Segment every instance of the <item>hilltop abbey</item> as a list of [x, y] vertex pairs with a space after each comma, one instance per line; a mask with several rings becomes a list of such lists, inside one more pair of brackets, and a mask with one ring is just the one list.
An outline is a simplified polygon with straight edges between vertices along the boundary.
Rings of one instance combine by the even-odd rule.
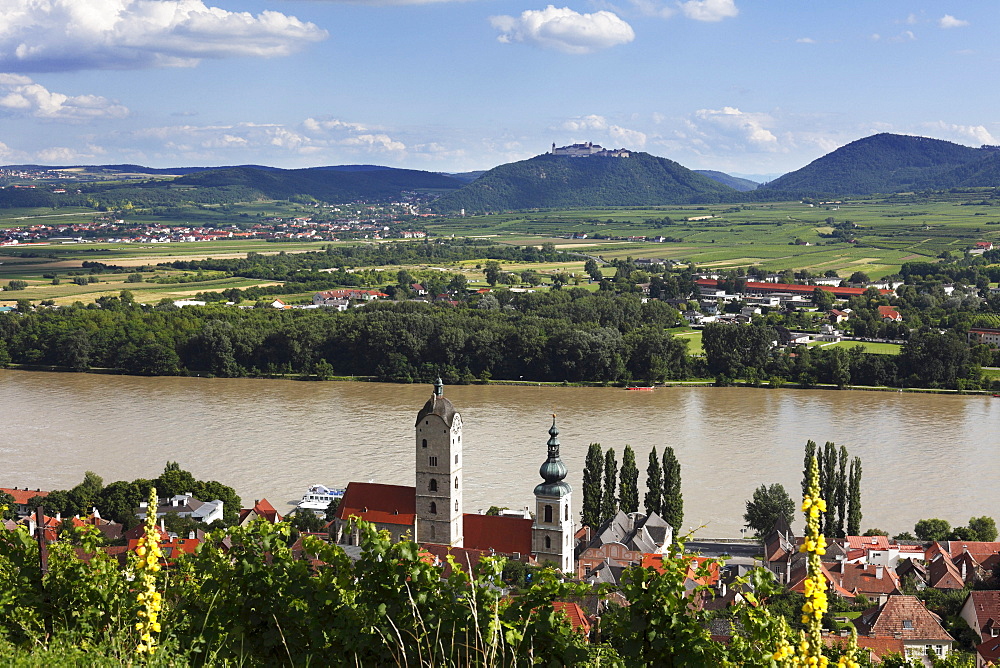
[[443, 382], [438, 378], [431, 396], [417, 414], [415, 425], [415, 487], [350, 482], [337, 510], [333, 535], [339, 544], [357, 545], [360, 537], [349, 529], [350, 518], [359, 518], [389, 532], [395, 541], [408, 536], [425, 547], [442, 546], [446, 551], [463, 550], [496, 553], [527, 561], [533, 559], [541, 564], [551, 562], [565, 572], [574, 570], [575, 530], [572, 507], [572, 488], [565, 480], [567, 469], [560, 456], [560, 444], [554, 415], [547, 445], [547, 457], [540, 467], [541, 482], [534, 488], [534, 518], [502, 515], [494, 516], [463, 513], [463, 425], [461, 415], [444, 395]]
[[609, 157], [626, 158], [630, 157], [630, 152], [625, 149], [606, 149], [591, 142], [579, 143], [557, 148], [554, 142], [550, 152], [551, 155], [577, 158], [596, 157]]

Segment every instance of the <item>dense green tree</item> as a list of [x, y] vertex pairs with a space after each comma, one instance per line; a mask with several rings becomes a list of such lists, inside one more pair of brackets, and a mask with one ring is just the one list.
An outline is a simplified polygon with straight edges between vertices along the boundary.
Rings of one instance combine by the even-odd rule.
[[121, 523], [128, 528], [132, 528], [140, 521], [136, 515], [140, 503], [146, 499], [147, 493], [136, 482], [117, 481], [109, 483], [98, 496], [96, 505], [102, 517]]
[[614, 517], [618, 510], [618, 502], [616, 494], [616, 490], [618, 473], [618, 467], [613, 447], [608, 449], [605, 454], [604, 465], [604, 484], [602, 493], [601, 512], [599, 526], [603, 524]]
[[848, 499], [847, 524], [846, 531], [847, 535], [854, 536], [858, 535], [862, 518], [861, 480], [862, 470], [861, 461], [859, 457], [855, 457], [852, 461], [849, 474]]
[[583, 496], [581, 512], [581, 524], [596, 529], [601, 526], [602, 492], [602, 480], [604, 459], [602, 446], [598, 443], [591, 443], [588, 449], [583, 474]]
[[862, 284], [866, 284], [870, 282], [870, 277], [865, 272], [861, 271], [854, 271], [850, 276], [848, 280], [849, 283]]
[[807, 440], [805, 447], [804, 465], [803, 472], [803, 477], [801, 485], [803, 498], [807, 495], [809, 486], [811, 461], [815, 456], [820, 469], [820, 476], [822, 476], [821, 463], [821, 457], [816, 457], [817, 444], [811, 440]]
[[919, 540], [930, 541], [940, 541], [947, 540], [951, 532], [951, 528], [950, 523], [942, 519], [933, 518], [919, 520], [914, 527], [914, 533]]
[[839, 465], [837, 473], [836, 498], [835, 500], [837, 521], [836, 529], [833, 535], [837, 537], [844, 537], [847, 520], [848, 484], [848, 462], [849, 458], [847, 449], [842, 444], [839, 451]]
[[634, 452], [630, 445], [626, 445], [623, 452], [622, 464], [620, 472], [619, 495], [619, 505], [621, 510], [626, 513], [637, 513], [639, 508], [638, 485], [638, 479], [639, 473], [636, 462]]
[[485, 279], [489, 285], [494, 286], [499, 282], [501, 275], [501, 265], [496, 260], [490, 260], [485, 263], [484, 272]]
[[584, 270], [588, 275], [591, 278], [595, 280], [600, 280], [603, 276], [603, 275], [597, 262], [593, 258], [589, 258], [585, 261]]
[[702, 343], [709, 371], [715, 375], [722, 375], [732, 378], [741, 377], [750, 369], [759, 376], [763, 376], [769, 356], [769, 352], [776, 337], [774, 331], [771, 327], [755, 322], [749, 325], [734, 327], [724, 324], [711, 323], [703, 329]]
[[968, 523], [968, 528], [977, 536], [973, 540], [988, 542], [996, 541], [998, 533], [996, 524], [993, 517], [983, 516], [981, 517], [971, 517]]
[[661, 461], [660, 463], [655, 446], [654, 445], [649, 455], [649, 460], [647, 468], [646, 487], [646, 492], [644, 498], [644, 508], [647, 515], [654, 513], [659, 514], [661, 509], [662, 492], [663, 486]]
[[758, 536], [764, 537], [771, 532], [778, 520], [782, 519], [790, 526], [793, 520], [796, 506], [781, 484], [775, 483], [769, 486], [762, 485], [754, 491], [752, 498], [746, 502], [746, 511], [743, 517], [746, 525], [756, 532]]
[[812, 300], [818, 311], [828, 311], [833, 307], [834, 301], [832, 293], [819, 287], [813, 289]]
[[0, 520], [5, 520], [14, 519], [17, 515], [17, 505], [13, 496], [8, 493], [0, 491]]
[[821, 487], [821, 494], [826, 503], [826, 511], [822, 521], [823, 535], [830, 537], [836, 537], [837, 498], [839, 493], [838, 487], [837, 452], [834, 442], [827, 441], [824, 447], [823, 458], [823, 468], [825, 475], [824, 483]]
[[681, 487], [681, 467], [671, 446], [666, 446], [663, 451], [662, 464], [663, 473], [662, 480], [662, 492], [659, 515], [673, 527], [675, 536], [679, 534], [682, 528], [684, 512], [683, 507], [683, 499]]

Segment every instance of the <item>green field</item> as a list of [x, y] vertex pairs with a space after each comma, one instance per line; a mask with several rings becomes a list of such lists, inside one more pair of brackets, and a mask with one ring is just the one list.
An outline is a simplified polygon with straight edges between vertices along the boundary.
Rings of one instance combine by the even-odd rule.
[[901, 346], [897, 344], [883, 343], [848, 341], [842, 341], [831, 344], [818, 344], [817, 347], [832, 348], [853, 348], [860, 347], [864, 348], [865, 352], [879, 354], [896, 355], [900, 353]]

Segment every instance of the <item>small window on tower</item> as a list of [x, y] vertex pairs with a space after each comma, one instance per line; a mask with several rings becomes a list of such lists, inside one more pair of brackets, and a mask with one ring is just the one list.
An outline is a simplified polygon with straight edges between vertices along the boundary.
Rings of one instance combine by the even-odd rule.
[[544, 508], [544, 522], [551, 523], [553, 515], [552, 510], [552, 506], [547, 504]]
[[564, 519], [567, 521], [570, 519], [569, 514], [569, 508], [568, 503], [565, 508], [565, 515]]
[[429, 482], [429, 491], [435, 492], [438, 491], [438, 481], [435, 479], [431, 479]]
[[429, 466], [436, 467], [438, 464], [438, 457], [434, 456], [430, 456], [429, 459]]
[[551, 539], [548, 535], [545, 538], [545, 548], [547, 549], [551, 548]]
[[459, 456], [457, 453], [455, 456], [455, 464], [458, 464], [459, 460]]
[[437, 514], [437, 511], [436, 502], [431, 501], [429, 511], [432, 514]]
[[426, 439], [422, 439], [422, 448], [426, 448], [427, 446], [427, 441]]
[[459, 479], [456, 475], [455, 482], [455, 488], [456, 490], [459, 489]]
[[457, 499], [455, 501], [454, 507], [455, 511], [458, 511], [459, 509], [459, 503]]

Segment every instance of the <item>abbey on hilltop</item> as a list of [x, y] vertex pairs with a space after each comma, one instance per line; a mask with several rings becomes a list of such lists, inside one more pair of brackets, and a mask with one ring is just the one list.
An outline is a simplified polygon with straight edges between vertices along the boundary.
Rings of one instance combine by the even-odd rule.
[[431, 396], [417, 414], [415, 425], [415, 487], [351, 482], [339, 505], [333, 525], [333, 537], [339, 544], [358, 545], [360, 536], [349, 531], [350, 518], [359, 518], [389, 532], [394, 540], [411, 538], [436, 555], [438, 546], [445, 552], [465, 551], [470, 560], [486, 553], [495, 553], [521, 560], [555, 564], [564, 572], [574, 571], [575, 528], [572, 507], [572, 487], [564, 480], [568, 471], [560, 456], [558, 434], [554, 415], [547, 445], [547, 457], [539, 469], [542, 480], [534, 489], [534, 519], [525, 516], [468, 514], [463, 512], [463, 422], [460, 414], [444, 393], [443, 382], [437, 379]]
[[590, 142], [579, 143], [557, 148], [553, 142], [550, 155], [578, 158], [595, 157], [609, 157], [626, 158], [630, 157], [630, 152], [625, 149], [606, 149]]

